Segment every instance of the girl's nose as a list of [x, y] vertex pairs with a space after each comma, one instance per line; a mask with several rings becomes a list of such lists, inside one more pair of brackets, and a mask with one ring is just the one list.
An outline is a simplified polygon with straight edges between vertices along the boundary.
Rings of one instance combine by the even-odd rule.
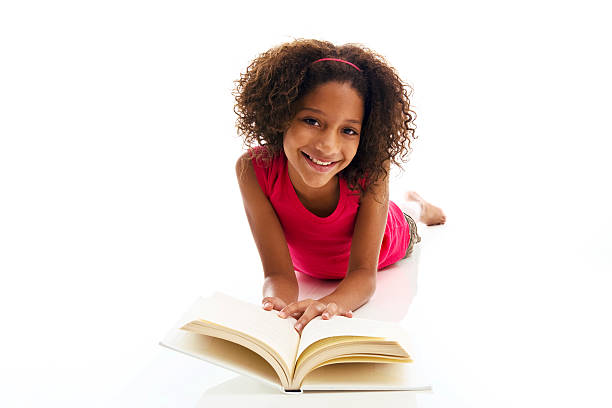
[[336, 130], [329, 129], [320, 133], [320, 134], [315, 144], [315, 148], [316, 148], [326, 155], [331, 155], [335, 153], [339, 150], [339, 138], [335, 131]]

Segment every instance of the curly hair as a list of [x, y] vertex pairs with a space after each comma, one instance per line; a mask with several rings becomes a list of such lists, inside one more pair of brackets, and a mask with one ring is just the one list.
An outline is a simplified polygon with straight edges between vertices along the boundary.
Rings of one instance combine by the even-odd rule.
[[[295, 114], [297, 101], [320, 85], [330, 82], [349, 83], [364, 100], [364, 115], [357, 153], [349, 165], [340, 173], [352, 190], [366, 191], [372, 182], [389, 173], [383, 164], [388, 161], [401, 167], [401, 162], [405, 161], [411, 150], [411, 140], [416, 139], [414, 122], [416, 115], [410, 106], [411, 87], [402, 82], [394, 68], [390, 66], [382, 56], [360, 44], [348, 44], [337, 46], [329, 42], [309, 39], [300, 39], [271, 48], [254, 59], [237, 81], [233, 94], [236, 101], [234, 110], [238, 117], [236, 121], [237, 132], [244, 137], [245, 148], [255, 145], [265, 146], [264, 153], [268, 158], [283, 150], [283, 136]], [[349, 61], [359, 67], [360, 71], [345, 63], [311, 63], [322, 58], [337, 58]]]

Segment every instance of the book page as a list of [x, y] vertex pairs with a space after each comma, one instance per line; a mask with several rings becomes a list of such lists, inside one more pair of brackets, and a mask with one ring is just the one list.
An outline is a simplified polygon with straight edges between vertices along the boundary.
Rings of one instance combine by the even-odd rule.
[[185, 324], [195, 320], [201, 319], [257, 339], [277, 352], [289, 369], [293, 370], [295, 362], [299, 340], [299, 335], [294, 328], [296, 320], [292, 318], [283, 319], [277, 316], [277, 311], [266, 311], [261, 306], [242, 301], [220, 293], [216, 293], [212, 296], [207, 298], [200, 298], [197, 306]]
[[279, 376], [266, 360], [254, 352], [238, 344], [214, 337], [200, 335], [195, 333], [175, 329], [170, 331], [160, 343], [163, 346], [209, 362], [216, 365], [233, 371], [265, 382], [280, 387], [281, 383]]
[[336, 391], [345, 390], [407, 390], [420, 391], [431, 390], [431, 384], [418, 367], [412, 364], [358, 363], [341, 363], [323, 366], [308, 374], [304, 380], [301, 387], [303, 391], [316, 390], [332, 390]]
[[349, 318], [342, 316], [334, 316], [332, 319], [324, 320], [319, 316], [308, 323], [302, 331], [301, 339], [298, 350], [298, 356], [310, 345], [319, 340], [330, 337], [341, 336], [361, 336], [381, 338], [397, 342], [405, 348], [405, 344], [407, 343], [406, 334], [400, 326], [394, 323], [355, 318]]

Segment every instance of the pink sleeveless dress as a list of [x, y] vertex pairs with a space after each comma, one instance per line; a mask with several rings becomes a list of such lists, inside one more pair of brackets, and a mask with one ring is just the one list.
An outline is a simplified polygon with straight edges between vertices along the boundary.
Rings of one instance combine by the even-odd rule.
[[[320, 217], [307, 210], [300, 201], [289, 178], [287, 159], [282, 151], [269, 161], [251, 159], [261, 189], [269, 200], [277, 215], [284, 232], [295, 270], [302, 272], [316, 278], [327, 279], [341, 279], [347, 274], [352, 237], [360, 200], [359, 194], [350, 190], [344, 178], [339, 176], [340, 196], [335, 212], [326, 217]], [[379, 270], [398, 261], [405, 256], [410, 240], [410, 231], [408, 223], [402, 212], [396, 204], [390, 201], [386, 225], [378, 262]], [[255, 147], [255, 151], [263, 147]]]

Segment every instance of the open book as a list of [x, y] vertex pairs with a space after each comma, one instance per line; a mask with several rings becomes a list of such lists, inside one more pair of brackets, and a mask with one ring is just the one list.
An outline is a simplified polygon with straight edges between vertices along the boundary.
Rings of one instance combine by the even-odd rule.
[[210, 297], [198, 299], [190, 309], [160, 343], [164, 346], [276, 385], [286, 392], [309, 390], [430, 390], [429, 386], [415, 382], [412, 360], [407, 351], [407, 340], [405, 332], [396, 324], [371, 320], [338, 316], [325, 320], [318, 317], [307, 324], [300, 336], [293, 327], [296, 320], [290, 317], [285, 319], [279, 318], [276, 311], [266, 311], [259, 305], [255, 305], [218, 293]]

